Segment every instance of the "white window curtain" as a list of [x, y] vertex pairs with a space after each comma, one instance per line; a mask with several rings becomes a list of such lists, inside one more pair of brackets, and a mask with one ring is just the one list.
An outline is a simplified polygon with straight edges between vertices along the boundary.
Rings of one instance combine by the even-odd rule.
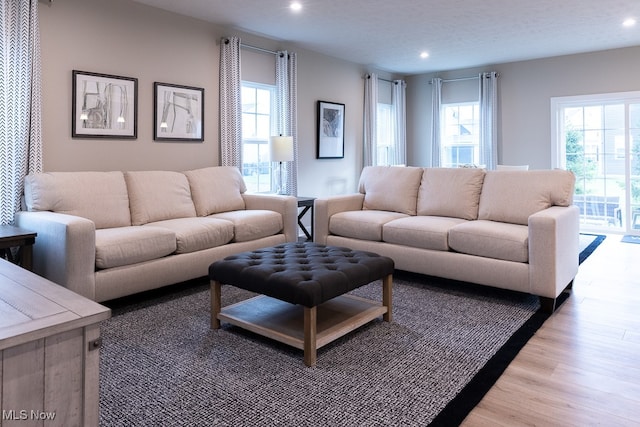
[[294, 151], [294, 160], [291, 162], [285, 162], [283, 166], [285, 175], [283, 180], [284, 192], [286, 194], [297, 196], [297, 176], [298, 154], [297, 123], [297, 58], [295, 53], [290, 53], [286, 51], [278, 51], [276, 61], [276, 132], [281, 135], [293, 137]]
[[431, 80], [432, 92], [432, 110], [431, 133], [431, 160], [430, 167], [439, 167], [441, 163], [441, 100], [442, 78], [435, 78]]
[[15, 213], [20, 210], [25, 175], [42, 171], [41, 91], [41, 65], [38, 20], [38, 0], [3, 0], [0, 4], [0, 180], [0, 197], [1, 203], [0, 224], [13, 224]]
[[497, 84], [498, 72], [488, 72], [486, 73], [480, 73], [479, 78], [480, 130], [479, 139], [480, 163], [485, 165], [488, 170], [495, 169], [497, 164], [497, 133], [498, 129], [497, 124], [497, 98]]
[[378, 96], [378, 77], [374, 72], [365, 77], [364, 110], [363, 149], [364, 149], [363, 158], [364, 166], [371, 166], [375, 164], [377, 157], [377, 130], [376, 123]]
[[241, 72], [240, 49], [240, 39], [236, 37], [222, 38], [220, 50], [219, 102], [220, 128], [221, 162], [222, 166], [234, 166], [240, 168], [242, 164], [241, 113]]
[[406, 165], [406, 82], [402, 80], [396, 80], [393, 82], [392, 95], [392, 104], [394, 124], [394, 137], [392, 142], [393, 146], [391, 152], [390, 165]]

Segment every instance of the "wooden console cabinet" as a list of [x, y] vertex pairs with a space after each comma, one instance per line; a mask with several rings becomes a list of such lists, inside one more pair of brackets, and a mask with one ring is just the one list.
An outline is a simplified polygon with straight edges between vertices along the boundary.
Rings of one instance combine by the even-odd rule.
[[99, 422], [99, 368], [100, 322], [111, 317], [110, 309], [83, 297], [7, 261], [0, 258], [0, 426], [97, 426]]

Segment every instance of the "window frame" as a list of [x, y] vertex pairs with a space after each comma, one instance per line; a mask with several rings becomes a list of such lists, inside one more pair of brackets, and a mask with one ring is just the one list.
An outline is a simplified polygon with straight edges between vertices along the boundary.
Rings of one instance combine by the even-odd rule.
[[[256, 112], [246, 111], [243, 103], [241, 106], [242, 123], [241, 136], [242, 164], [240, 169], [246, 184], [249, 192], [256, 193], [274, 193], [274, 167], [269, 157], [269, 139], [275, 127], [276, 90], [276, 86], [273, 85], [243, 80], [241, 82], [241, 90], [249, 89], [257, 91], [255, 100]], [[245, 115], [253, 115], [255, 120], [254, 127], [257, 134], [259, 117], [267, 117], [269, 125], [268, 135], [263, 136], [245, 136]], [[270, 93], [269, 114], [260, 113], [257, 109], [258, 104], [257, 93], [260, 90], [266, 90]], [[245, 155], [248, 144], [257, 145], [257, 158], [256, 162], [246, 162], [246, 157]], [[268, 184], [262, 185], [261, 175], [268, 175], [266, 177]], [[266, 153], [261, 157], [262, 148], [266, 147]], [[253, 170], [246, 166], [254, 163]], [[255, 185], [252, 177], [257, 176]]]

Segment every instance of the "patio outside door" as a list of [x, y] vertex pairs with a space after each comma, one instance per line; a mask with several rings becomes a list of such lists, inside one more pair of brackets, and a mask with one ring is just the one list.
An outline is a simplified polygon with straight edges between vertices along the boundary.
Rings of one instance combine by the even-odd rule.
[[640, 94], [635, 93], [600, 95], [581, 97], [553, 98], [551, 111], [555, 113], [557, 134], [558, 166], [573, 171], [576, 175], [576, 188], [573, 201], [580, 209], [581, 231], [589, 232], [631, 234], [640, 235]]

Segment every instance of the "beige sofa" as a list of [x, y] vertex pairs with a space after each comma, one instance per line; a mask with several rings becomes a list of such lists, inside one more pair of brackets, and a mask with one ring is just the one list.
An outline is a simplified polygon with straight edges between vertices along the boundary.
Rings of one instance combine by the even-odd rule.
[[57, 172], [28, 175], [25, 180], [25, 210], [16, 214], [16, 225], [38, 232], [34, 249], [34, 272], [95, 301], [104, 301], [208, 275], [208, 267], [212, 262], [235, 253], [297, 240], [297, 199], [292, 196], [246, 194], [246, 186], [237, 167], [210, 167], [186, 172], [161, 171], [101, 172]]
[[317, 243], [342, 246], [375, 252], [393, 258], [397, 269], [533, 294], [540, 297], [543, 308], [548, 311], [555, 310], [555, 300], [571, 283], [578, 270], [579, 209], [571, 204], [576, 179], [571, 172], [560, 170], [502, 171], [465, 168], [367, 167], [362, 170], [357, 194], [317, 198], [315, 203], [314, 239]]

